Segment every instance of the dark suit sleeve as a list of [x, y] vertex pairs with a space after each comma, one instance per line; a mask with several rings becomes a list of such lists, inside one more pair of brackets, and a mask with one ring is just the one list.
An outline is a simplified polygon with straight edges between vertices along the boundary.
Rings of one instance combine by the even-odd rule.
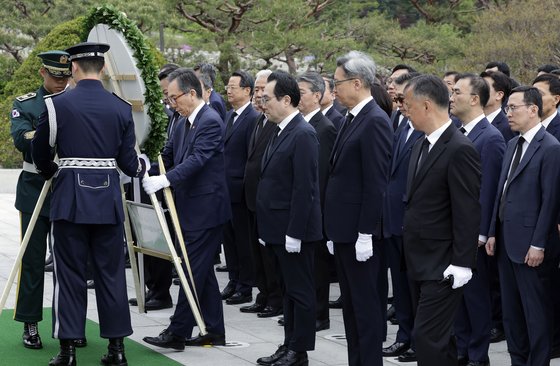
[[307, 231], [308, 220], [311, 215], [310, 213], [313, 207], [313, 201], [319, 201], [318, 182], [318, 164], [319, 144], [315, 132], [311, 130], [300, 132], [294, 141], [293, 168], [293, 178], [290, 216], [286, 235], [298, 239], [304, 238]]
[[40, 175], [46, 179], [50, 179], [55, 174], [58, 169], [58, 165], [53, 161], [53, 157], [51, 153], [51, 148], [49, 144], [50, 130], [47, 110], [41, 114], [32, 143], [32, 155], [33, 161], [38, 170]]
[[147, 168], [143, 160], [138, 157], [135, 151], [136, 140], [134, 128], [134, 123], [130, 109], [127, 113], [127, 120], [118, 154], [116, 159], [119, 167], [127, 176], [134, 177], [139, 177], [143, 176]]
[[479, 155], [472, 145], [465, 144], [458, 147], [451, 159], [448, 170], [448, 181], [450, 193], [453, 231], [453, 251], [451, 260], [451, 264], [458, 266], [471, 268], [475, 265], [476, 251], [478, 243], [478, 237], [480, 225], [480, 205], [479, 201], [481, 173]]
[[492, 215], [497, 192], [504, 152], [505, 152], [505, 142], [501, 134], [495, 133], [484, 146], [481, 152], [481, 163], [482, 173], [480, 194], [481, 210], [481, 222], [479, 234], [484, 236], [488, 236], [489, 229], [492, 219]]

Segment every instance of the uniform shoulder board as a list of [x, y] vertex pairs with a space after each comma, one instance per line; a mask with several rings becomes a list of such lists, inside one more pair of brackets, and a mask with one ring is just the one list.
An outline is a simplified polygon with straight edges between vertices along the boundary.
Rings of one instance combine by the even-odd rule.
[[61, 91], [60, 92], [47, 95], [43, 96], [43, 99], [50, 98], [61, 94], [65, 92], [66, 90], [66, 89]]
[[114, 92], [112, 92], [112, 94], [121, 100], [129, 105], [133, 105], [130, 102], [124, 99], [120, 96], [118, 95]]
[[25, 101], [33, 98], [36, 97], [37, 94], [33, 92], [32, 92], [16, 97], [16, 100], [20, 102], [24, 102]]

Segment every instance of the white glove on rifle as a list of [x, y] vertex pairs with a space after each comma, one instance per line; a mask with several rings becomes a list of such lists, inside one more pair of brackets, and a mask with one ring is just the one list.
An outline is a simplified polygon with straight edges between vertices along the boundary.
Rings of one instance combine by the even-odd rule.
[[165, 175], [160, 175], [158, 176], [153, 176], [144, 178], [142, 182], [143, 187], [145, 191], [148, 195], [152, 194], [158, 191], [163, 188], [169, 187], [170, 186], [170, 182], [168, 180]]
[[365, 234], [359, 233], [359, 235], [355, 245], [356, 253], [356, 257], [357, 261], [363, 262], [367, 260], [373, 256], [373, 243], [371, 234]]
[[293, 238], [287, 235], [285, 237], [285, 247], [287, 252], [290, 253], [299, 253], [301, 250], [301, 240], [299, 239]]
[[139, 155], [138, 154], [138, 158], [144, 161], [146, 168], [147, 171], [150, 170], [150, 166], [151, 164], [149, 159], [147, 155], [143, 153]]
[[456, 289], [461, 287], [468, 283], [472, 277], [472, 272], [471, 268], [449, 265], [443, 274], [443, 277], [446, 278], [451, 275], [453, 276], [453, 280], [452, 289]]

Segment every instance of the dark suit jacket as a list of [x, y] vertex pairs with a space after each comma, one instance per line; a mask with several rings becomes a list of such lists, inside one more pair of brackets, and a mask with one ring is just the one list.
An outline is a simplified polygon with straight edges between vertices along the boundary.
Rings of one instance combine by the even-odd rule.
[[469, 132], [467, 136], [473, 143], [480, 156], [481, 164], [481, 174], [482, 172], [480, 194], [481, 214], [480, 235], [488, 236], [488, 231], [491, 223], [495, 199], [497, 193], [499, 176], [506, 145], [502, 134], [484, 118]]
[[416, 167], [424, 139], [419, 139], [414, 146], [410, 157], [407, 187], [407, 199], [404, 222], [404, 255], [409, 276], [416, 281], [440, 280], [445, 269], [451, 264], [464, 267], [474, 268], [475, 264], [480, 223], [480, 205], [479, 201], [480, 185], [480, 160], [477, 152], [468, 138], [460, 133], [452, 123], [444, 132], [430, 151], [428, 156], [415, 176]]
[[[414, 144], [420, 137], [425, 136], [423, 132], [414, 130], [411, 134], [409, 138], [401, 149], [399, 143], [402, 134], [407, 132], [401, 126], [409, 120], [403, 122], [396, 132], [393, 143], [393, 151], [388, 185], [384, 203], [383, 216], [384, 237], [390, 237], [394, 235], [402, 236], [403, 230], [404, 211], [406, 198], [406, 187], [410, 156]], [[398, 150], [401, 150], [400, 154]]]
[[[553, 235], [557, 236], [557, 222], [560, 200], [560, 143], [542, 127], [535, 136], [523, 156], [510, 182], [505, 198], [503, 218], [503, 228], [505, 249], [511, 261], [517, 263], [523, 263], [528, 250], [531, 245], [545, 248]], [[518, 137], [514, 137], [509, 143], [504, 157], [498, 185], [498, 193], [494, 206], [493, 220], [490, 229], [489, 236], [495, 236], [499, 205], [502, 197], [504, 187], [517, 143]], [[546, 250], [545, 256], [551, 251]]]
[[162, 153], [162, 157], [167, 171], [166, 176], [174, 189], [176, 205], [181, 226], [184, 230], [193, 231], [203, 230], [215, 227], [224, 223], [231, 218], [231, 207], [226, 183], [224, 157], [224, 141], [223, 136], [225, 127], [217, 112], [204, 104], [190, 128], [186, 133], [184, 123], [179, 123], [175, 128], [172, 138], [168, 140]]
[[213, 90], [212, 89], [209, 99], [209, 103], [212, 108], [217, 111], [220, 117], [225, 124], [226, 120], [226, 107], [225, 102], [223, 98], [220, 94]]
[[256, 120], [259, 115], [257, 111], [249, 104], [238, 117], [230, 131], [227, 131], [227, 124], [232, 115], [233, 110], [229, 111], [226, 116], [226, 127], [224, 141], [224, 155], [226, 170], [226, 179], [228, 187], [230, 199], [232, 203], [238, 203], [244, 200], [243, 180], [245, 173], [245, 166], [247, 161], [249, 144]]
[[258, 185], [256, 203], [256, 213], [259, 237], [268, 244], [285, 244], [285, 235], [308, 242], [321, 240], [323, 236], [322, 232], [318, 174], [319, 143], [314, 129], [298, 114], [285, 127], [272, 145], [268, 147], [271, 154], [265, 153], [262, 163], [261, 177]]
[[259, 123], [262, 124], [266, 117], [263, 113], [257, 119], [249, 142], [247, 162], [246, 162], [244, 178], [244, 190], [247, 207], [254, 212], [256, 211], [256, 199], [258, 183], [260, 179], [261, 170], [263, 155], [276, 125], [268, 120], [256, 139], [255, 134]]
[[381, 236], [382, 230], [381, 220], [384, 194], [387, 186], [392, 145], [393, 133], [388, 116], [377, 104], [374, 100], [370, 100], [353, 120], [342, 136], [339, 132], [331, 157], [331, 167], [325, 195], [324, 221], [327, 236], [332, 241], [342, 243], [354, 243], [357, 239], [358, 233], [373, 234], [378, 240]]
[[556, 139], [560, 141], [560, 113], [558, 113], [551, 121], [548, 126], [547, 125], [546, 131], [555, 137], [556, 137]]
[[507, 117], [503, 111], [502, 109], [494, 119], [491, 124], [499, 130], [503, 136], [505, 140], [506, 144], [514, 137], [517, 135], [516, 133], [511, 130]]
[[321, 202], [323, 206], [324, 203], [324, 195], [329, 173], [330, 162], [329, 161], [337, 134], [337, 130], [331, 121], [319, 111], [319, 112], [314, 115], [309, 122], [315, 129], [319, 143], [319, 183]]
[[342, 126], [345, 117], [336, 109], [334, 105], [327, 111], [325, 115], [333, 124], [335, 127], [338, 132]]

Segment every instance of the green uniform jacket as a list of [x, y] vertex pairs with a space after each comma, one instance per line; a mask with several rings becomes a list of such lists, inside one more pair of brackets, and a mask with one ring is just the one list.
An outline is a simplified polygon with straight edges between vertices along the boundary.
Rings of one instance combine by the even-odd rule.
[[[40, 116], [46, 109], [43, 97], [50, 94], [42, 85], [35, 93], [31, 93], [18, 97], [14, 100], [11, 115], [11, 134], [16, 148], [21, 151], [25, 162], [32, 164], [31, 149], [31, 141]], [[19, 211], [30, 214], [33, 212], [41, 190], [46, 180], [38, 174], [22, 171], [19, 177], [17, 185], [15, 206]], [[50, 201], [50, 193], [44, 203], [41, 212], [41, 216], [49, 217]]]

